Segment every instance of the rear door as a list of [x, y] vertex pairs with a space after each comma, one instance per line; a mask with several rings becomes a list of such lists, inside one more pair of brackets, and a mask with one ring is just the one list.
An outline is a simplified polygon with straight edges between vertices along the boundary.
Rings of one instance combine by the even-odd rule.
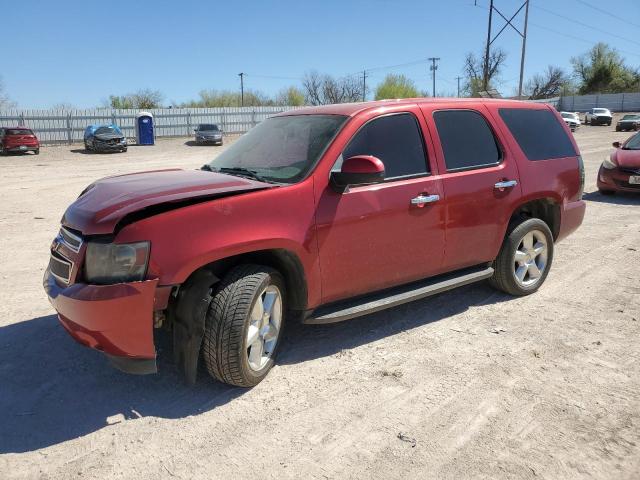
[[[357, 155], [374, 155], [385, 164], [386, 180], [381, 184], [352, 187], [346, 192], [341, 194], [334, 191], [324, 178], [317, 183], [317, 233], [322, 279], [323, 302], [329, 302], [390, 287], [440, 273], [444, 250], [444, 201], [442, 187], [433, 158], [433, 151], [429, 143], [425, 143], [424, 121], [417, 106], [403, 106], [401, 110], [367, 119], [351, 137], [333, 164], [333, 170], [339, 170], [343, 159]], [[417, 203], [426, 198], [427, 203]]]
[[434, 145], [446, 202], [446, 243], [444, 263], [445, 270], [453, 270], [491, 261], [496, 257], [502, 242], [509, 219], [521, 196], [518, 170], [515, 160], [491, 124], [488, 112], [481, 103], [474, 108], [446, 108], [431, 104], [423, 104], [421, 108], [426, 120], [434, 134]]

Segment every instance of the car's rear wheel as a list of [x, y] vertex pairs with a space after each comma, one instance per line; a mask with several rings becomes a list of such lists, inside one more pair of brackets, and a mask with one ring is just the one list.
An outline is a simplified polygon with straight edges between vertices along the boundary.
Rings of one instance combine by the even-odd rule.
[[241, 265], [231, 270], [218, 285], [206, 315], [203, 345], [203, 356], [208, 371], [214, 378], [229, 384], [245, 387], [252, 387], [264, 379], [273, 366], [284, 324], [284, 320], [286, 296], [284, 278], [276, 271], [267, 267], [256, 265]]
[[547, 224], [538, 218], [523, 219], [516, 223], [511, 225], [509, 229], [497, 258], [494, 262], [494, 275], [489, 279], [492, 286], [509, 294], [517, 296], [527, 295], [537, 291], [544, 282], [547, 276], [552, 263], [554, 249], [553, 236]]

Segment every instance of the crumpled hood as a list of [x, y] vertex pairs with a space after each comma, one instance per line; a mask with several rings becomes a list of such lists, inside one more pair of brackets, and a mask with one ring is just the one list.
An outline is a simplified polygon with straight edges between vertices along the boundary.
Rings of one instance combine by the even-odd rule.
[[619, 148], [613, 152], [612, 157], [619, 166], [623, 168], [640, 168], [640, 150], [627, 150]]
[[170, 169], [129, 174], [104, 178], [88, 186], [78, 199], [68, 207], [62, 219], [62, 224], [86, 235], [113, 233], [118, 223], [127, 215], [147, 209], [154, 209], [157, 213], [184, 205], [192, 200], [212, 199], [244, 192], [274, 187], [275, 185], [225, 174], [196, 170], [191, 171], [176, 169]]

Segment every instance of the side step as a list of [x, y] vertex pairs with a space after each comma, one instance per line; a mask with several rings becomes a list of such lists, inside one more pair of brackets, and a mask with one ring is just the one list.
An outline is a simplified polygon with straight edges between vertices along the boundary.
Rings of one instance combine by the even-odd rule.
[[458, 287], [486, 279], [492, 276], [494, 269], [490, 267], [482, 267], [478, 268], [466, 269], [383, 291], [357, 298], [353, 300], [343, 301], [320, 308], [313, 312], [310, 317], [303, 321], [307, 324], [322, 324], [339, 322], [376, 312], [433, 295]]

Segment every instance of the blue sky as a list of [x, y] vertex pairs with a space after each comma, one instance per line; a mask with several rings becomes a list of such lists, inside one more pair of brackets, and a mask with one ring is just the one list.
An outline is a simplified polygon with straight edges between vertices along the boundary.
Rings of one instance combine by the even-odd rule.
[[[98, 106], [111, 94], [124, 94], [144, 87], [162, 91], [168, 104], [196, 98], [199, 91], [206, 88], [239, 89], [238, 72], [247, 72], [245, 87], [273, 94], [285, 86], [301, 83], [298, 79], [311, 69], [340, 76], [366, 69], [413, 62], [432, 57], [440, 57], [437, 79], [437, 92], [454, 93], [467, 51], [481, 52], [485, 43], [489, 0], [453, 0], [442, 1], [414, 0], [339, 0], [305, 1], [281, 0], [212, 2], [184, 0], [178, 1], [30, 1], [0, 0], [2, 57], [0, 69], [8, 96], [22, 108], [44, 108], [63, 102], [80, 107]], [[640, 1], [636, 0], [531, 0], [525, 79], [551, 64], [569, 68], [569, 58], [585, 51], [598, 40], [618, 48], [631, 66], [640, 67]], [[495, 43], [509, 52], [500, 91], [510, 95], [517, 86], [521, 43], [518, 35], [509, 28]], [[369, 85], [375, 85], [388, 73], [402, 73], [413, 79], [421, 90], [431, 90], [431, 79], [426, 61], [403, 67], [370, 71]], [[495, 0], [495, 5], [509, 17], [522, 3], [514, 0]], [[624, 23], [602, 11], [629, 20]], [[504, 23], [494, 14], [496, 28]]]

